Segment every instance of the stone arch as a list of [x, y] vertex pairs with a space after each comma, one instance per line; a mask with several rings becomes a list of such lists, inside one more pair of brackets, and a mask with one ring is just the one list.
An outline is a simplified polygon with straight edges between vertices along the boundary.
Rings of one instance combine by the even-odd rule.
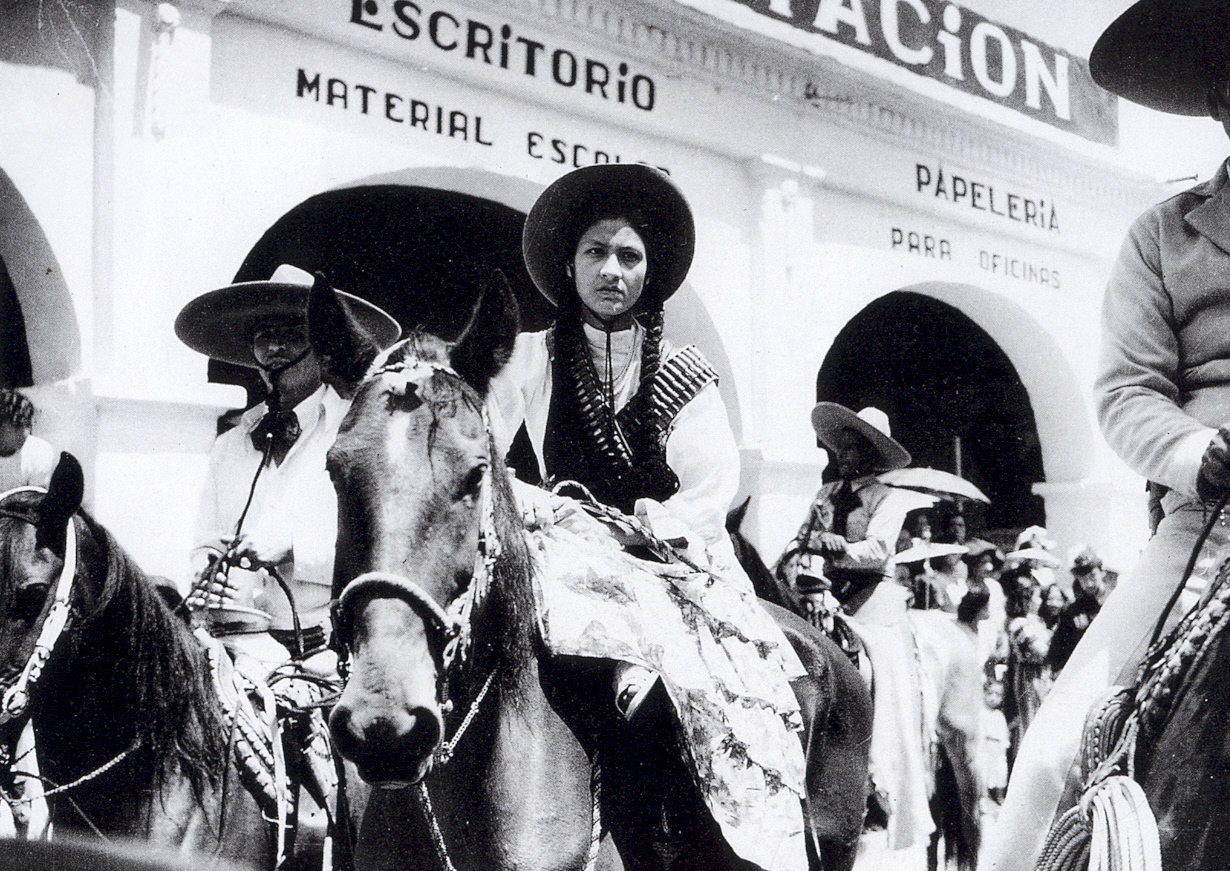
[[13, 386], [43, 385], [62, 380], [79, 371], [81, 364], [81, 337], [71, 295], [58, 261], [40, 224], [8, 174], [0, 168], [0, 270], [11, 291], [7, 296], [11, 306], [14, 300], [19, 312], [4, 312], [6, 327], [5, 342], [20, 341], [25, 345], [16, 352], [27, 358], [15, 368], [32, 384], [18, 384]]

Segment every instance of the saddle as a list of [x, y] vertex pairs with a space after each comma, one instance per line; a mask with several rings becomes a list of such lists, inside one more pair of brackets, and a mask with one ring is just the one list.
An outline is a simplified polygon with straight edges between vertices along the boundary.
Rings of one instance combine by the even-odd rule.
[[1134, 687], [1111, 687], [1103, 701], [1090, 711], [1083, 728], [1080, 756], [1081, 786], [1079, 800], [1053, 824], [1037, 866], [1044, 871], [1066, 871], [1088, 867], [1161, 871], [1158, 825], [1140, 783], [1153, 762], [1154, 744], [1166, 725], [1187, 680], [1206, 652], [1214, 648], [1230, 623], [1230, 563], [1224, 563], [1207, 595], [1169, 634], [1150, 648], [1138, 671]]
[[199, 627], [194, 633], [206, 651], [213, 683], [231, 736], [232, 755], [244, 787], [252, 794], [276, 832], [278, 868], [292, 855], [305, 821], [300, 818], [299, 790], [305, 790], [325, 815], [325, 832], [318, 839], [327, 838], [335, 829], [340, 786], [324, 713], [324, 704], [335, 690], [322, 679], [302, 674], [289, 663], [274, 670], [266, 681], [256, 681], [239, 668], [221, 642]]

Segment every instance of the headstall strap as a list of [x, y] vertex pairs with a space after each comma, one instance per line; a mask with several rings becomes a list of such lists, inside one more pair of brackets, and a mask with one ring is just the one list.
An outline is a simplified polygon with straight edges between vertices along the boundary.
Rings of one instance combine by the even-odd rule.
[[[75, 527], [71, 515], [67, 522], [65, 557], [55, 588], [54, 599], [29, 657], [17, 680], [5, 690], [0, 702], [0, 724], [10, 722], [23, 714], [29, 702], [30, 691], [39, 678], [59, 638], [67, 626], [71, 615], [70, 599], [77, 563], [77, 544]], [[0, 500], [7, 496], [14, 491], [8, 491]]]

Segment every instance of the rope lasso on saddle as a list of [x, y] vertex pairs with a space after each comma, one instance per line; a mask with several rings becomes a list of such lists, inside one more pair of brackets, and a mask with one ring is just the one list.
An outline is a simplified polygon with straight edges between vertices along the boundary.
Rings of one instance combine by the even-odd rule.
[[[1086, 868], [1098, 871], [1161, 871], [1160, 834], [1142, 786], [1135, 779], [1139, 743], [1148, 741], [1163, 724], [1174, 694], [1174, 684], [1205, 648], [1213, 634], [1209, 614], [1197, 619], [1195, 613], [1211, 609], [1199, 607], [1182, 620], [1165, 646], [1159, 645], [1164, 627], [1193, 572], [1214, 525], [1219, 521], [1230, 499], [1230, 493], [1216, 500], [1195, 542], [1181, 577], [1157, 619], [1135, 690], [1118, 690], [1086, 719], [1082, 752], [1086, 779], [1080, 801], [1064, 813], [1051, 829], [1036, 867], [1042, 871], [1074, 871]], [[1229, 597], [1220, 577], [1202, 597], [1200, 606]], [[1173, 640], [1185, 641], [1177, 654], [1167, 653]]]

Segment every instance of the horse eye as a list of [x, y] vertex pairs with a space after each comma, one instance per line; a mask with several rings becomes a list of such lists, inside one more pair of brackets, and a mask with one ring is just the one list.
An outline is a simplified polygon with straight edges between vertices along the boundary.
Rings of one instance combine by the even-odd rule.
[[488, 468], [487, 464], [481, 463], [470, 470], [462, 481], [457, 494], [458, 500], [465, 499], [476, 500], [480, 493], [484, 477]]
[[11, 614], [12, 618], [27, 621], [31, 621], [38, 617], [41, 612], [49, 590], [49, 585], [45, 583], [30, 583], [20, 587], [15, 591]]

